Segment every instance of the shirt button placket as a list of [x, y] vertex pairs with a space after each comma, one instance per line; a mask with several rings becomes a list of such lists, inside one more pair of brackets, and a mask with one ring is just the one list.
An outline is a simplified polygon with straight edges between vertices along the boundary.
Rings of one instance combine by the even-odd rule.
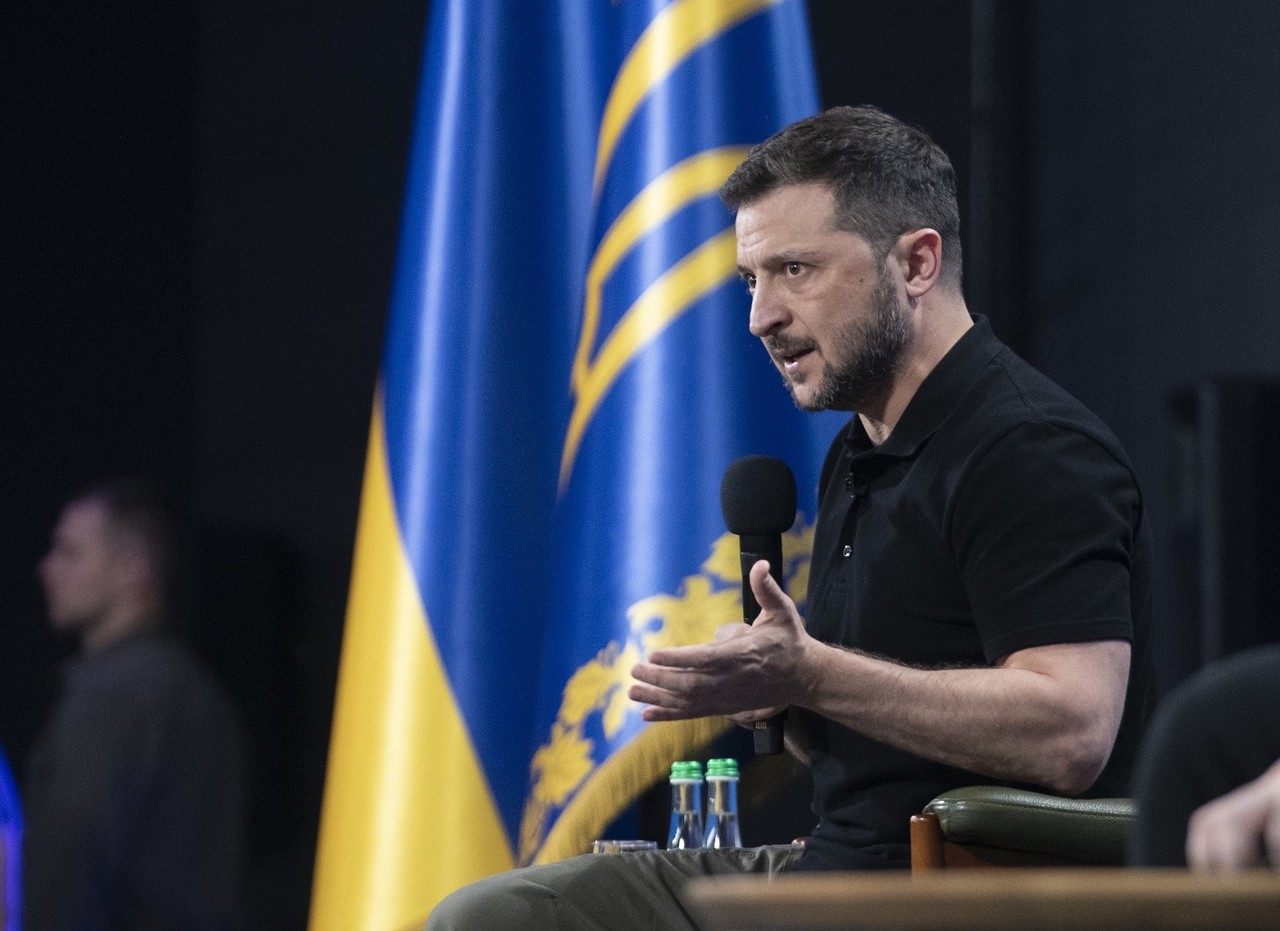
[[853, 553], [852, 541], [855, 533], [855, 521], [861, 497], [853, 487], [853, 472], [851, 466], [844, 483], [852, 499], [844, 520], [842, 530], [842, 537], [844, 541], [841, 551], [842, 558], [849, 559]]

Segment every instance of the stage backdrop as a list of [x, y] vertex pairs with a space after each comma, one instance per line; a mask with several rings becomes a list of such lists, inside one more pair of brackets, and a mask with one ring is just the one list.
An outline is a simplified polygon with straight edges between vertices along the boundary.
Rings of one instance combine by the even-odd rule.
[[788, 586], [803, 600], [818, 465], [841, 418], [798, 413], [748, 326], [749, 299], [736, 275], [733, 219], [715, 192], [752, 144], [817, 107], [804, 9], [797, 0], [674, 0], [614, 4], [585, 0], [443, 0], [433, 4], [385, 351], [374, 403], [311, 909], [313, 930], [411, 927], [449, 890], [498, 870], [577, 854], [676, 760], [694, 753], [724, 727], [720, 720], [646, 726], [626, 695], [631, 665], [658, 645], [706, 641], [719, 624], [741, 619], [737, 540], [725, 532], [717, 495], [724, 467], [748, 452], [776, 455], [790, 462], [801, 490], [800, 516], [786, 541]]

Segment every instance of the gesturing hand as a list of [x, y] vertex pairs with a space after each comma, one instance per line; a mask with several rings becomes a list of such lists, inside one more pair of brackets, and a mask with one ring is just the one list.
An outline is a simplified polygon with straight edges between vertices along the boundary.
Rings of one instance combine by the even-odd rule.
[[629, 689], [629, 698], [651, 705], [641, 713], [646, 721], [669, 721], [716, 715], [731, 716], [740, 721], [758, 720], [798, 701], [805, 685], [804, 672], [809, 651], [816, 643], [807, 633], [795, 605], [769, 574], [767, 561], [758, 561], [752, 568], [749, 582], [762, 611], [752, 625], [732, 624], [719, 628], [714, 643], [657, 650], [631, 670], [637, 682]]

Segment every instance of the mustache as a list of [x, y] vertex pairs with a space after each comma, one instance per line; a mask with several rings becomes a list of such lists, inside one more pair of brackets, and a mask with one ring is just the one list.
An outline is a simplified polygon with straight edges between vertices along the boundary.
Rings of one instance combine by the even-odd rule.
[[817, 345], [810, 340], [776, 334], [764, 338], [764, 345], [773, 357], [788, 357], [797, 355], [803, 352], [814, 350]]

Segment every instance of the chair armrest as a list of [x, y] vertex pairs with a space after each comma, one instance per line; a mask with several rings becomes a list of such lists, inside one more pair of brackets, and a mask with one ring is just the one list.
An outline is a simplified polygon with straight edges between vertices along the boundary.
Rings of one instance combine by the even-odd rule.
[[938, 817], [943, 835], [952, 842], [1070, 857], [1088, 865], [1123, 865], [1126, 834], [1135, 816], [1135, 803], [1128, 798], [1083, 799], [1059, 797], [1020, 789], [986, 786], [973, 786], [945, 792], [924, 808]]

